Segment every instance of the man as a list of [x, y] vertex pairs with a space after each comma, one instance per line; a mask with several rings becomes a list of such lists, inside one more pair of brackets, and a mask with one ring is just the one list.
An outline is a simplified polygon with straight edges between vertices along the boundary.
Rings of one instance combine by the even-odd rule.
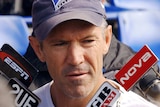
[[128, 107], [133, 107], [137, 106], [142, 107], [155, 107], [154, 105], [148, 102], [139, 96], [132, 92], [127, 92], [118, 84], [110, 80], [106, 79], [103, 75], [102, 71], [103, 65], [103, 56], [108, 52], [111, 40], [112, 32], [112, 27], [106, 23], [106, 14], [101, 4], [100, 0], [61, 0], [57, 1], [51, 0], [36, 0], [33, 4], [33, 29], [36, 37], [31, 36], [29, 37], [30, 43], [39, 59], [47, 64], [48, 71], [53, 80], [53, 81], [49, 83], [34, 91], [35, 94], [41, 98], [41, 102], [39, 107], [86, 107], [86, 106], [104, 82], [107, 82], [121, 93], [120, 97], [117, 102], [114, 103], [113, 107], [117, 106]]

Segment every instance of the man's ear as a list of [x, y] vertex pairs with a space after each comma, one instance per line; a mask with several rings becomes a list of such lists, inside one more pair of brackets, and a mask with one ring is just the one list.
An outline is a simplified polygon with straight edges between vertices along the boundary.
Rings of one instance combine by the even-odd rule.
[[35, 38], [37, 37], [29, 36], [30, 45], [31, 45], [35, 53], [39, 59], [40, 61], [45, 62], [45, 60], [44, 56], [40, 42]]
[[112, 35], [112, 26], [110, 25], [109, 24], [105, 30], [105, 41], [104, 54], [108, 53], [111, 41]]

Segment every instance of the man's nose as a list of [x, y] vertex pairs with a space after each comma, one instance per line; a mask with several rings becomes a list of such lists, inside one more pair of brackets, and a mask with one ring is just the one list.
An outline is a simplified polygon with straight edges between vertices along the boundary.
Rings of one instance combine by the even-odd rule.
[[67, 56], [67, 62], [72, 65], [78, 65], [84, 62], [84, 48], [79, 45], [80, 44], [74, 43], [72, 44], [68, 47], [68, 49], [67, 53], [68, 51]]

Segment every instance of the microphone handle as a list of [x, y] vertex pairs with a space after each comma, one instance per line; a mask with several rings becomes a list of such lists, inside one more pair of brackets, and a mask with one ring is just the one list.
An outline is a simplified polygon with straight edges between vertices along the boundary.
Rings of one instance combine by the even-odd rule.
[[28, 89], [16, 78], [12, 78], [8, 81], [10, 82], [8, 83], [11, 88], [11, 89], [10, 93], [14, 95], [15, 97], [15, 106], [18, 107], [38, 107], [39, 102], [40, 104], [40, 99], [33, 93]]

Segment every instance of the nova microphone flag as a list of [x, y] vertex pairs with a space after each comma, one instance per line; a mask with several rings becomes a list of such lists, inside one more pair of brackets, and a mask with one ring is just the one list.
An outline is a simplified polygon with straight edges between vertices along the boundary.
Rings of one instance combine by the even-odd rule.
[[155, 55], [146, 44], [137, 54], [136, 52], [136, 55], [131, 58], [131, 60], [123, 67], [121, 69], [115, 76], [116, 80], [127, 90], [128, 90], [144, 75], [158, 60], [158, 59]]

